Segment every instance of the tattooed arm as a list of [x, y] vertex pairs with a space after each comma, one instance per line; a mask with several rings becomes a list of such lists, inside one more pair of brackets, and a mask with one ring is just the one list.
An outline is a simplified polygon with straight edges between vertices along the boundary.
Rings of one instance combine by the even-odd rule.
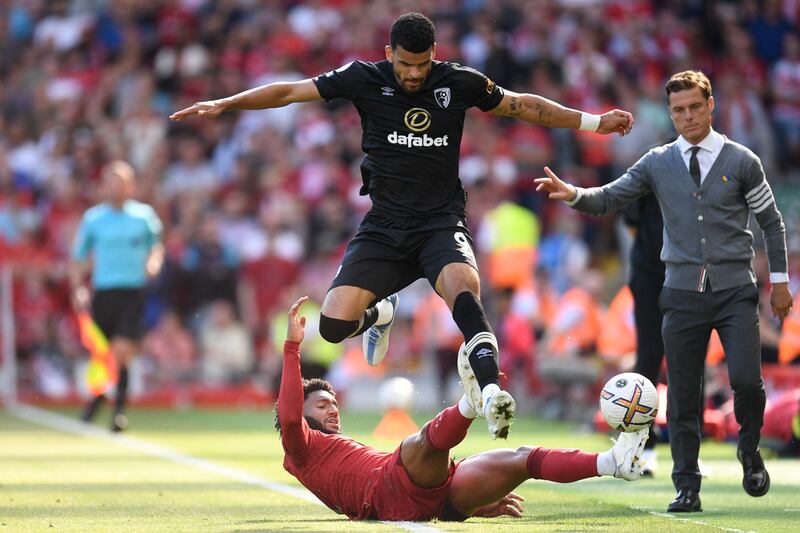
[[[558, 103], [540, 96], [531, 94], [519, 94], [505, 89], [503, 98], [499, 104], [489, 112], [499, 116], [509, 116], [546, 127], [579, 129], [581, 123], [581, 111], [565, 107]], [[633, 118], [630, 113], [615, 109], [600, 116], [600, 123], [596, 131], [603, 134], [616, 133], [623, 135], [629, 133], [633, 125]]]

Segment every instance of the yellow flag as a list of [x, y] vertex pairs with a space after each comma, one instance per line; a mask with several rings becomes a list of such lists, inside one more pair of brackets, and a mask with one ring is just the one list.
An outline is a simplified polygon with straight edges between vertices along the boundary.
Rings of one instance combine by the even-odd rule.
[[90, 354], [90, 360], [87, 369], [87, 384], [91, 393], [96, 396], [106, 393], [117, 381], [117, 368], [116, 361], [111, 352], [109, 343], [105, 336], [88, 312], [83, 311], [78, 314], [78, 319], [81, 342]]

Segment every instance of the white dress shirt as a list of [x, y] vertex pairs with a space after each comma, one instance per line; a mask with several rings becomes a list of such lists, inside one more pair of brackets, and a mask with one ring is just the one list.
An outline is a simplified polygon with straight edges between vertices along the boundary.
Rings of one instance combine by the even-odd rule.
[[[697, 152], [697, 157], [700, 169], [700, 179], [701, 184], [716, 160], [724, 145], [725, 137], [712, 129], [707, 136], [697, 145], [702, 149]], [[688, 170], [691, 156], [691, 149], [694, 145], [688, 142], [683, 136], [679, 136], [677, 140], [677, 144]]]

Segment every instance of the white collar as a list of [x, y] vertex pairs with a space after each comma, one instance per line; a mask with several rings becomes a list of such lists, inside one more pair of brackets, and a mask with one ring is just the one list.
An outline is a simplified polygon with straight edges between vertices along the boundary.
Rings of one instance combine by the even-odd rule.
[[[711, 128], [708, 135], [699, 143], [695, 146], [697, 146], [712, 153], [718, 152], [723, 146], [725, 141], [725, 137], [717, 132], [712, 128]], [[688, 152], [694, 145], [690, 143], [682, 135], [677, 138], [678, 146], [682, 153]]]

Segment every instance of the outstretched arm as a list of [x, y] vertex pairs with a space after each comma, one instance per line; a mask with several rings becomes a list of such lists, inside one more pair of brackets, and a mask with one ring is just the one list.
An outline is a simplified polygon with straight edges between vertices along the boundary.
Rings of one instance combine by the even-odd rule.
[[536, 190], [546, 192], [550, 199], [566, 201], [567, 205], [579, 211], [594, 215], [604, 215], [615, 212], [650, 191], [650, 175], [649, 164], [654, 152], [651, 150], [631, 167], [619, 178], [601, 187], [580, 188], [563, 181], [549, 168], [545, 167], [546, 177], [535, 178]]
[[305, 296], [297, 300], [290, 309], [286, 340], [284, 344], [284, 357], [278, 405], [278, 420], [280, 424], [283, 446], [287, 453], [298, 459], [303, 456], [308, 446], [309, 430], [303, 416], [304, 395], [300, 367], [300, 357], [299, 346], [304, 337], [305, 317], [298, 316], [299, 307], [309, 298]]
[[296, 82], [277, 82], [250, 89], [222, 99], [198, 102], [189, 107], [173, 113], [169, 118], [174, 121], [178, 121], [193, 115], [206, 116], [214, 118], [228, 110], [252, 110], [281, 107], [294, 103], [318, 100], [322, 99], [316, 86], [310, 78]]
[[552, 199], [565, 201], [569, 203], [575, 200], [577, 196], [577, 192], [576, 187], [560, 179], [549, 167], [545, 166], [544, 168], [546, 175], [545, 177], [535, 178], [536, 187], [536, 191], [543, 191], [548, 193], [548, 198]]
[[603, 134], [618, 133], [622, 136], [630, 132], [634, 122], [632, 115], [628, 112], [616, 109], [599, 116], [586, 114], [574, 109], [565, 107], [558, 103], [543, 97], [531, 94], [520, 94], [505, 89], [503, 100], [490, 112], [499, 116], [509, 116], [546, 127], [559, 128], [585, 129]]

